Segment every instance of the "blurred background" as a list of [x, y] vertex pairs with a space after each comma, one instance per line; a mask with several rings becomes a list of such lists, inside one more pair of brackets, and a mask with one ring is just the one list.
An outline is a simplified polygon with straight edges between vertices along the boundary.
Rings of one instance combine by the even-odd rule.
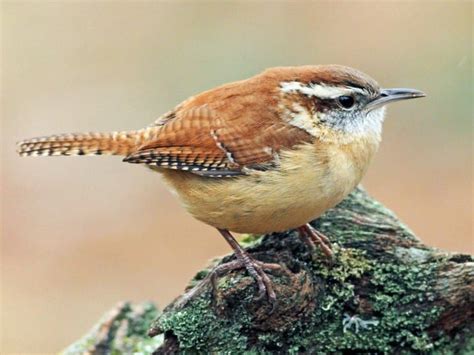
[[472, 99], [472, 2], [212, 2], [72, 2], [2, 1], [2, 59], [1, 168], [2, 299], [1, 308], [3, 326], [2, 353], [56, 352], [80, 337], [107, 310], [120, 300], [153, 300], [162, 307], [182, 291], [188, 279], [211, 258], [231, 251], [222, 238], [211, 228], [190, 218], [163, 184], [158, 175], [135, 165], [125, 164], [115, 157], [65, 158], [19, 158], [15, 153], [15, 141], [34, 136], [66, 132], [123, 130], [141, 128], [187, 97], [226, 82], [247, 78], [271, 66], [332, 63], [344, 64], [363, 70], [387, 87], [413, 87], [429, 93], [425, 99], [390, 105], [381, 149], [363, 182], [370, 193], [398, 214], [427, 244], [451, 251], [473, 253]]

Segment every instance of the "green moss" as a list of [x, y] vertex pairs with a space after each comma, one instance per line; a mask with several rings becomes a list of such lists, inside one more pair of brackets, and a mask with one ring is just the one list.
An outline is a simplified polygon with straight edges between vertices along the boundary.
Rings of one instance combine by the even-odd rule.
[[[272, 353], [340, 353], [351, 352], [374, 353], [440, 353], [445, 354], [474, 353], [473, 329], [458, 331], [454, 337], [441, 334], [435, 336], [427, 332], [444, 310], [434, 307], [433, 287], [438, 277], [438, 270], [445, 268], [452, 259], [441, 259], [434, 256], [439, 254], [421, 244], [407, 227], [402, 225], [390, 211], [368, 197], [362, 189], [357, 189], [345, 200], [312, 224], [332, 240], [335, 257], [331, 263], [319, 255], [314, 258], [295, 233], [276, 233], [264, 237], [252, 235], [244, 236], [241, 243], [259, 260], [287, 265], [288, 272], [270, 272], [272, 281], [280, 296], [276, 316], [264, 314], [267, 304], [255, 302], [256, 288], [254, 280], [242, 269], [218, 277], [216, 298], [207, 290], [182, 307], [169, 306], [152, 327], [162, 330], [164, 334], [176, 336], [182, 352], [201, 353], [244, 353], [249, 354]], [[121, 341], [111, 340], [111, 349], [117, 353], [131, 353], [150, 354], [163, 340], [163, 334], [152, 339], [144, 337], [150, 321], [157, 312], [150, 308], [140, 315], [124, 307], [111, 328], [111, 338], [116, 337], [124, 329], [128, 330], [124, 336], [118, 337]], [[215, 259], [210, 267], [198, 273], [191, 285], [206, 277], [210, 268], [223, 259]], [[81, 349], [89, 349], [98, 332], [90, 338], [86, 338]], [[461, 258], [456, 262], [466, 262]]]
[[213, 351], [226, 352], [235, 351], [237, 352], [246, 350], [247, 345], [247, 341], [246, 337], [242, 335], [241, 328], [245, 326], [249, 319], [241, 319], [237, 320], [224, 318], [216, 316], [210, 303], [209, 298], [204, 296], [194, 300], [183, 309], [167, 313], [158, 319], [158, 325], [164, 332], [171, 331], [178, 338], [181, 350], [185, 351], [187, 350], [212, 352]]
[[[73, 355], [86, 353], [93, 350], [114, 355], [131, 353], [146, 354], [150, 354], [163, 343], [163, 336], [152, 338], [144, 336], [153, 321], [158, 315], [158, 311], [154, 305], [150, 303], [146, 303], [134, 305], [125, 303], [118, 306], [113, 312], [106, 315], [102, 319], [87, 336], [65, 349], [62, 354], [69, 355]], [[103, 333], [104, 329], [108, 330], [105, 337]]]
[[[373, 314], [377, 316], [379, 323], [376, 328], [371, 329], [370, 333], [364, 335], [364, 347], [386, 351], [393, 351], [392, 346], [412, 351], [430, 350], [434, 345], [427, 334], [427, 330], [440, 311], [433, 308], [421, 308], [425, 301], [429, 301], [431, 296], [429, 290], [433, 283], [435, 274], [433, 264], [428, 264], [424, 266], [411, 266], [386, 263], [388, 264], [379, 264], [374, 267], [369, 276], [370, 283], [375, 287], [373, 292], [368, 297], [373, 309]], [[416, 303], [420, 305], [417, 312], [413, 312], [413, 306], [409, 312], [404, 310], [408, 304]], [[357, 344], [349, 344], [349, 348], [353, 349]]]
[[247, 234], [243, 234], [245, 235], [242, 235], [239, 241], [239, 243], [242, 247], [247, 248], [255, 247], [256, 246], [262, 241], [263, 237], [262, 235]]
[[[254, 323], [251, 311], [255, 288], [247, 287], [238, 295], [237, 310], [232, 312], [231, 318], [214, 314], [215, 306], [211, 306], [206, 297], [178, 312], [168, 312], [165, 319], [160, 321], [162, 329], [172, 331], [179, 339], [180, 343], [188, 350], [242, 353], [308, 352], [317, 353], [365, 352], [378, 353], [425, 353], [450, 347], [449, 337], [432, 338], [427, 331], [443, 310], [430, 305], [434, 297], [431, 291], [443, 261], [433, 259], [429, 250], [420, 246], [411, 231], [399, 222], [394, 214], [375, 201], [369, 198], [362, 189], [356, 189], [351, 196], [314, 223], [317, 228], [330, 237], [334, 244], [335, 258], [332, 264], [319, 257], [312, 260], [295, 235], [261, 237], [250, 235], [243, 238], [242, 245], [258, 253], [264, 253], [269, 249], [286, 251], [289, 256], [282, 261], [290, 264], [294, 270], [305, 269], [313, 279], [313, 284], [323, 288], [318, 290], [313, 311], [299, 316], [293, 321], [272, 329], [264, 330]], [[247, 278], [246, 273], [234, 273], [220, 278], [218, 284], [219, 290], [225, 292], [233, 289]], [[393, 248], [372, 249], [373, 240], [383, 235], [387, 243], [393, 243]], [[272, 275], [273, 283], [284, 285], [285, 281], [280, 275]], [[296, 301], [289, 297], [280, 301], [285, 305]], [[344, 320], [354, 322], [347, 325], [344, 330]], [[250, 278], [247, 284], [253, 284]]]
[[[171, 330], [185, 348], [200, 351], [239, 352], [248, 351], [257, 353], [276, 352], [298, 353], [303, 352], [339, 353], [346, 351], [377, 352], [428, 352], [443, 345], [444, 339], [433, 341], [427, 331], [442, 310], [428, 306], [434, 297], [430, 292], [437, 275], [437, 268], [441, 265], [439, 260], [432, 260], [421, 250], [416, 258], [410, 259], [411, 252], [408, 248], [402, 265], [399, 257], [400, 249], [377, 256], [378, 250], [357, 248], [361, 245], [370, 245], [372, 239], [383, 231], [390, 231], [396, 228], [397, 238], [410, 243], [417, 240], [409, 230], [398, 222], [393, 214], [366, 196], [362, 190], [356, 190], [351, 196], [335, 209], [328, 212], [314, 224], [334, 241], [335, 258], [332, 264], [319, 257], [310, 262], [300, 244], [293, 246], [292, 242], [277, 241], [254, 236], [245, 236], [243, 245], [262, 251], [263, 244], [270, 245], [276, 249], [295, 248], [290, 261], [299, 267], [308, 269], [314, 283], [324, 287], [318, 294], [314, 311], [301, 316], [293, 322], [278, 329], [264, 330], [256, 329], [248, 309], [254, 297], [254, 287], [247, 287], [245, 295], [239, 294], [241, 309], [232, 313], [232, 319], [216, 316], [205, 297], [181, 311], [167, 313], [166, 318], [160, 321], [163, 330]], [[232, 289], [246, 277], [244, 272], [220, 277], [218, 286], [221, 291]], [[355, 318], [360, 326], [358, 332], [354, 326], [343, 328], [344, 316]], [[273, 283], [285, 283], [278, 275], [272, 275]], [[360, 224], [354, 224], [354, 218], [361, 220]], [[355, 216], [354, 211], [365, 211]], [[290, 298], [281, 302], [294, 302]]]
[[464, 354], [468, 355], [474, 354], [474, 325], [471, 325], [471, 327], [468, 327], [454, 336], [455, 337], [448, 337], [446, 336], [437, 342], [437, 346], [432, 353], [435, 355], [449, 355]]
[[[353, 302], [356, 296], [353, 282], [372, 270], [371, 262], [366, 259], [363, 252], [351, 249], [336, 249], [336, 259], [332, 265], [324, 262], [317, 262], [312, 266], [315, 278], [324, 278], [326, 285], [323, 295], [318, 301], [319, 305], [311, 315], [294, 323], [291, 327], [282, 333], [269, 332], [260, 335], [256, 351], [287, 351], [291, 353], [296, 353], [308, 351], [327, 352], [340, 351], [344, 349], [350, 349], [349, 345], [357, 344], [359, 336], [343, 333], [342, 315], [346, 304]], [[361, 343], [359, 348], [364, 349]]]
[[333, 263], [328, 262], [320, 258], [316, 260], [312, 266], [314, 274], [322, 277], [326, 280], [336, 283], [343, 284], [352, 278], [359, 278], [366, 272], [372, 269], [372, 263], [365, 256], [365, 251], [354, 249], [346, 249], [335, 246], [333, 250], [335, 254], [336, 261]]
[[145, 354], [151, 354], [163, 341], [163, 336], [159, 336], [155, 338], [147, 337], [142, 336], [147, 333], [150, 326], [158, 315], [158, 311], [153, 304], [147, 302], [144, 306], [142, 311], [132, 316], [125, 315], [128, 323], [126, 337], [122, 339], [119, 345], [115, 350], [117, 355], [126, 353]]
[[[399, 265], [388, 263], [376, 265], [366, 258], [362, 251], [350, 249], [338, 249], [336, 253], [336, 261], [332, 266], [322, 262], [312, 265], [315, 277], [322, 277], [325, 281], [326, 287], [322, 297], [318, 300], [320, 305], [310, 317], [306, 317], [281, 332], [258, 332], [258, 341], [246, 350], [261, 352], [287, 351], [292, 352], [301, 352], [307, 350], [322, 352], [338, 352], [349, 350], [391, 352], [401, 348], [407, 351], [429, 351], [437, 345], [433, 343], [427, 333], [430, 324], [439, 314], [440, 309], [420, 307], [416, 313], [403, 311], [404, 306], [412, 303], [423, 304], [430, 301], [432, 296], [429, 291], [436, 272], [433, 262], [422, 265]], [[241, 313], [246, 319], [237, 319], [228, 324], [235, 327], [216, 333], [214, 327], [209, 329], [209, 324], [217, 322], [219, 327], [227, 326], [209, 312], [207, 305], [202, 304], [200, 309], [206, 312], [206, 316], [198, 321], [198, 340], [186, 338], [184, 334], [196, 334], [196, 329], [186, 326], [187, 332], [181, 332], [185, 345], [198, 350], [210, 349], [201, 347], [212, 342], [212, 339], [227, 339], [229, 334], [234, 341], [240, 335], [251, 331], [244, 328], [250, 325], [246, 312]], [[353, 285], [362, 277], [368, 279], [374, 292], [367, 296], [373, 308], [369, 314], [353, 314], [357, 308], [357, 300], [363, 297]], [[357, 334], [354, 327], [343, 332], [343, 317], [345, 313], [357, 316], [365, 320], [377, 320], [378, 324], [366, 329], [360, 329]], [[239, 338], [237, 347], [225, 347], [230, 350], [246, 349], [245, 338]], [[206, 337], [202, 335], [201, 325], [205, 326]], [[192, 315], [199, 318], [200, 310], [193, 307], [197, 314]], [[172, 324], [169, 329], [176, 329]], [[236, 323], [242, 327], [235, 328]]]
[[[379, 265], [375, 268], [371, 278], [371, 282], [375, 289], [371, 296], [371, 300], [374, 311], [381, 314], [379, 330], [386, 340], [387, 345], [394, 344], [413, 351], [428, 351], [433, 349], [435, 345], [428, 334], [427, 331], [432, 322], [437, 319], [441, 309], [430, 307], [429, 303], [433, 300], [433, 295], [430, 291], [435, 281], [437, 266], [433, 261], [421, 264], [404, 265], [389, 263]], [[407, 305], [417, 305], [407, 310]]]

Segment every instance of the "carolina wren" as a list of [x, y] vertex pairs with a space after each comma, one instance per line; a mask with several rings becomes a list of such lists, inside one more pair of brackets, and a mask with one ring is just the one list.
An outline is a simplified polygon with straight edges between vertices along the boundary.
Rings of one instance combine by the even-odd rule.
[[195, 218], [218, 229], [233, 249], [236, 259], [215, 271], [219, 273], [244, 267], [257, 282], [260, 297], [266, 295], [274, 302], [275, 296], [271, 283], [264, 270], [277, 266], [254, 260], [238, 243], [228, 231], [243, 233], [268, 233], [297, 228], [304, 241], [311, 247], [319, 245], [327, 255], [332, 255], [329, 239], [307, 224], [341, 201], [359, 183], [380, 143], [385, 104], [395, 101], [423, 97], [424, 93], [411, 89], [382, 89], [372, 78], [352, 68], [336, 65], [319, 66], [281, 67], [269, 69], [249, 79], [224, 85], [189, 98], [142, 130], [124, 132], [68, 134], [29, 139], [18, 144], [18, 153], [23, 156], [82, 155], [123, 155], [125, 162], [143, 164], [161, 173], [167, 182], [179, 195], [186, 208]]

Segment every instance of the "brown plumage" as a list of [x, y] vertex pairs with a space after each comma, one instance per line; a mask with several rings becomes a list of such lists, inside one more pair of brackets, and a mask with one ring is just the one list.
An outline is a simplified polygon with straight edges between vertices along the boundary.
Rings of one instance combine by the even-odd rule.
[[19, 155], [90, 155], [111, 154], [125, 156], [124, 161], [146, 165], [162, 173], [165, 179], [178, 194], [189, 212], [198, 219], [218, 229], [234, 250], [237, 258], [226, 270], [243, 266], [256, 279], [260, 294], [266, 293], [273, 302], [275, 297], [270, 280], [263, 270], [265, 265], [252, 259], [231, 236], [229, 231], [256, 233], [276, 232], [296, 227], [308, 245], [320, 245], [326, 255], [331, 256], [330, 244], [327, 238], [310, 227], [307, 223], [338, 203], [359, 183], [380, 143], [383, 117], [383, 104], [393, 101], [424, 96], [421, 92], [409, 89], [381, 89], [373, 79], [354, 69], [334, 65], [273, 68], [249, 79], [221, 86], [188, 99], [144, 129], [128, 132], [70, 134], [31, 139], [18, 143]]
[[281, 120], [279, 86], [280, 82], [296, 80], [303, 82], [309, 82], [317, 77], [329, 83], [346, 82], [357, 86], [359, 72], [347, 68], [339, 77], [332, 72], [337, 66], [275, 67], [249, 79], [224, 85], [190, 98], [163, 116], [150, 127], [137, 131], [124, 132], [68, 134], [30, 139], [19, 143], [18, 153], [25, 156], [34, 155], [128, 155], [125, 162], [151, 164], [172, 169], [195, 171], [198, 175], [203, 171], [214, 169], [219, 171], [219, 176], [234, 175], [245, 167], [250, 167], [271, 162], [282, 148], [291, 148], [298, 144], [311, 141], [312, 137], [308, 133]]
[[65, 156], [78, 155], [120, 155], [124, 156], [134, 152], [136, 148], [151, 138], [159, 130], [156, 128], [150, 128], [145, 130], [122, 132], [98, 133], [91, 132], [87, 133], [78, 133], [62, 134], [29, 139], [18, 143], [18, 153], [22, 156], [52, 156], [61, 155]]

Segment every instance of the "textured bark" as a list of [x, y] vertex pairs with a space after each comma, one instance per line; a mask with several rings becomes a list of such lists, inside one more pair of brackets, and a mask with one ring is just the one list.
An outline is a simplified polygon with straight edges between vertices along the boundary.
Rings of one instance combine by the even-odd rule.
[[[389, 211], [371, 198], [361, 189], [357, 189], [344, 201], [312, 224], [332, 240], [336, 258], [330, 263], [321, 255], [312, 255], [294, 231], [263, 236], [246, 236], [242, 243], [259, 260], [280, 264], [283, 269], [269, 272], [279, 300], [273, 312], [265, 300], [257, 301], [255, 282], [242, 270], [234, 271], [219, 278], [215, 292], [209, 286], [184, 303], [181, 295], [160, 313], [151, 304], [139, 305], [121, 304], [106, 317], [83, 339], [64, 351], [69, 354], [87, 352], [92, 354], [137, 352], [162, 354], [181, 352], [273, 352], [294, 353], [313, 352], [338, 353], [352, 351], [380, 353], [410, 353], [414, 352], [467, 353], [474, 351], [474, 261], [472, 256], [446, 253], [426, 246]], [[217, 264], [232, 260], [232, 255], [211, 262], [208, 268], [199, 272], [189, 285], [188, 290], [205, 277], [211, 268]]]

